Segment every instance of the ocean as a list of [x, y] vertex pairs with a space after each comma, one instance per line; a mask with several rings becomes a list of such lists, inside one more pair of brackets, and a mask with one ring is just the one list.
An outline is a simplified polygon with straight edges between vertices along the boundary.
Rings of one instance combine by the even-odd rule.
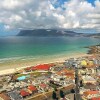
[[100, 39], [98, 38], [81, 37], [20, 37], [14, 36], [16, 37], [0, 37], [0, 61], [16, 59], [32, 59], [41, 58], [43, 59], [45, 57], [49, 58], [52, 57], [56, 57], [62, 55], [66, 56], [71, 55], [75, 53], [87, 53], [87, 50], [89, 49], [85, 48], [85, 47], [93, 45], [100, 44]]

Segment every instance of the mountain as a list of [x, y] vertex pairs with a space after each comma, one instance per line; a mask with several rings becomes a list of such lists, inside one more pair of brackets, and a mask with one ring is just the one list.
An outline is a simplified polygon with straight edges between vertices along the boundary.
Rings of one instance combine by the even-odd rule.
[[34, 30], [22, 30], [16, 35], [19, 36], [46, 36], [44, 37], [49, 36], [78, 36], [82, 35], [82, 33], [78, 33], [71, 31], [65, 31], [53, 29], [38, 29]]
[[98, 34], [89, 34], [88, 37], [100, 38], [100, 33], [96, 33]]
[[22, 30], [16, 35], [19, 36], [35, 36], [40, 37], [38, 36], [42, 37], [41, 36], [45, 37], [49, 37], [52, 36], [50, 37], [54, 36], [52, 37], [63, 36], [68, 36], [73, 37], [77, 36], [90, 37], [100, 37], [100, 33], [96, 34], [91, 34], [79, 33], [72, 31], [61, 30], [51, 29], [37, 29], [33, 30]]

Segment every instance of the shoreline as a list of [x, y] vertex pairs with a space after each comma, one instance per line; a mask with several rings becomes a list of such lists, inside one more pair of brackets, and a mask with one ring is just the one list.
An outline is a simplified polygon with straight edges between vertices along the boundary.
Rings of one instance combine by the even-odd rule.
[[47, 58], [49, 59], [43, 58], [42, 60], [42, 58], [38, 60], [34, 61], [36, 60], [31, 60], [25, 61], [27, 60], [20, 61], [16, 61], [16, 62], [12, 60], [13, 61], [9, 62], [0, 63], [0, 75], [3, 75], [13, 73], [21, 69], [26, 68], [32, 66], [38, 65], [39, 64], [50, 63], [63, 62], [68, 59], [71, 58], [76, 58], [80, 57], [89, 56], [88, 54], [84, 53], [75, 53], [77, 54], [73, 54], [70, 56], [66, 55], [68, 56], [64, 56], [60, 57], [61, 56], [54, 58]]

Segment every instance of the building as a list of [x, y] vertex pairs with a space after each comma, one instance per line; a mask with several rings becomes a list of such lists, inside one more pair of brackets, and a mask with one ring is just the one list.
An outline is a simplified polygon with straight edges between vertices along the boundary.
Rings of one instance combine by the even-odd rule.
[[28, 89], [31, 93], [35, 93], [38, 92], [37, 88], [35, 86], [31, 85], [30, 86], [29, 84]]
[[96, 97], [98, 98], [93, 98], [90, 100], [100, 100], [100, 97]]
[[0, 93], [0, 100], [10, 100], [10, 97], [8, 96], [4, 93]]
[[93, 91], [89, 90], [91, 91], [87, 91], [83, 93], [84, 97], [87, 99], [91, 99], [95, 97], [99, 97], [100, 96], [100, 92], [98, 91]]
[[22, 96], [19, 95], [18, 91], [10, 91], [12, 92], [8, 92], [9, 97], [10, 95], [11, 100], [22, 100], [23, 99]]
[[20, 93], [20, 94], [23, 98], [30, 95], [30, 93], [29, 92], [25, 90], [21, 90]]
[[49, 71], [49, 70], [51, 66], [52, 68], [53, 64], [43, 64], [41, 65], [34, 66], [30, 69], [33, 70], [40, 70], [45, 71]]
[[84, 84], [88, 83], [95, 84], [97, 83], [95, 79], [93, 77], [86, 75], [87, 76], [82, 76], [82, 79]]

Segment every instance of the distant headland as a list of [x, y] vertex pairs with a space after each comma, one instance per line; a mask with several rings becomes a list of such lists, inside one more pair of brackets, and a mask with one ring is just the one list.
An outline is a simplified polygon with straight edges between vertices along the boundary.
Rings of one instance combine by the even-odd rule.
[[63, 36], [78, 37], [82, 36], [83, 37], [91, 37], [100, 38], [100, 33], [92, 34], [79, 33], [72, 31], [61, 30], [53, 29], [37, 29], [33, 30], [22, 30], [16, 35], [19, 36], [35, 36], [39, 37], [37, 36], [49, 37], [47, 36], [51, 37], [49, 36], [53, 37], [52, 36], [56, 37]]

